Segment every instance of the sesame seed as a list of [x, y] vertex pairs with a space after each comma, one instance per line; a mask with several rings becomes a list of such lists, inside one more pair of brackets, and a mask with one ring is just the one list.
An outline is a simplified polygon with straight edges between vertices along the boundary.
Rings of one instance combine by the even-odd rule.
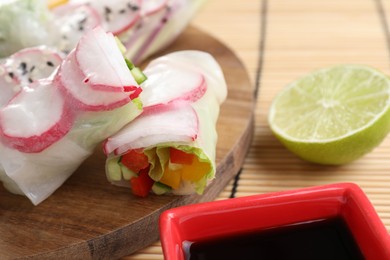
[[25, 71], [27, 66], [26, 62], [21, 62], [19, 66], [19, 68], [23, 71]]
[[134, 4], [134, 6], [130, 1], [129, 3], [128, 1], [127, 6], [130, 10], [135, 11], [139, 10], [139, 6], [138, 6]]
[[110, 14], [112, 11], [109, 7], [105, 6], [104, 9], [106, 15]]

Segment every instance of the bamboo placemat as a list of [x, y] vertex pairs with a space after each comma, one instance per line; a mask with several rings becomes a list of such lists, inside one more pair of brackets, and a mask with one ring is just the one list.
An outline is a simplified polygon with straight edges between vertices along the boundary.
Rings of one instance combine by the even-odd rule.
[[[379, 146], [361, 159], [344, 166], [321, 166], [302, 161], [284, 148], [271, 133], [267, 121], [268, 110], [273, 97], [290, 82], [316, 69], [337, 64], [363, 64], [372, 66], [390, 75], [390, 1], [382, 0], [292, 0], [253, 1], [213, 0], [208, 2], [193, 22], [194, 25], [216, 37], [236, 52], [246, 66], [255, 88], [259, 88], [255, 117], [254, 139], [240, 174], [225, 189], [217, 199], [227, 199], [233, 195], [237, 197], [339, 182], [353, 182], [359, 185], [366, 193], [390, 232], [390, 136]], [[160, 241], [150, 246], [124, 259], [163, 259]]]

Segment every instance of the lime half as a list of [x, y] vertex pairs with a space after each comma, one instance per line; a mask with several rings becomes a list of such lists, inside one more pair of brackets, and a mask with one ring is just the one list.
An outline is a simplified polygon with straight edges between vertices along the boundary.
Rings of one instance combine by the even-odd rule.
[[275, 98], [271, 106], [269, 116], [269, 123], [272, 130], [279, 140], [290, 150], [302, 158], [309, 161], [324, 164], [342, 164], [350, 162], [360, 157], [373, 149], [385, 138], [390, 129], [390, 79], [382, 73], [370, 67], [351, 65], [342, 65], [316, 71], [292, 83]]

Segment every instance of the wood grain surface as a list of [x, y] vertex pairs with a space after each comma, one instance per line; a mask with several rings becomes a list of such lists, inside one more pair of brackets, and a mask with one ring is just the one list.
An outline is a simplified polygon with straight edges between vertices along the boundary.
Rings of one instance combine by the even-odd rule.
[[27, 257], [39, 259], [115, 259], [132, 253], [158, 240], [158, 217], [163, 210], [180, 205], [215, 199], [241, 167], [250, 143], [253, 131], [254, 92], [248, 75], [243, 65], [233, 52], [223, 44], [208, 34], [194, 27], [189, 27], [165, 52], [187, 49], [203, 50], [212, 54], [220, 64], [224, 72], [228, 86], [228, 98], [222, 106], [217, 128], [219, 135], [217, 146], [217, 179], [208, 187], [203, 195], [179, 196], [159, 196], [151, 195], [146, 198], [135, 198], [128, 189], [110, 185], [106, 179], [104, 171], [105, 158], [100, 149], [81, 166], [69, 180], [48, 199], [37, 206], [33, 206], [26, 198], [8, 193], [4, 188], [0, 187], [0, 259]]

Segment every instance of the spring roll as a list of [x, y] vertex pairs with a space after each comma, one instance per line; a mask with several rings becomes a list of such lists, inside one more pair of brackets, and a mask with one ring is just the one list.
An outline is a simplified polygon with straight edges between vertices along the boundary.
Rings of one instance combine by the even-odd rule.
[[[47, 78], [37, 79], [32, 82], [19, 85], [20, 90], [13, 94], [11, 90], [6, 96], [2, 94], [2, 105], [0, 109], [0, 161], [2, 168], [0, 172], [0, 179], [8, 190], [14, 193], [27, 196], [33, 204], [37, 205], [51, 195], [78, 167], [84, 160], [92, 154], [97, 144], [116, 132], [141, 113], [142, 107], [138, 97], [141, 89], [133, 74], [129, 69], [113, 35], [98, 27], [84, 35], [75, 49], [66, 57], [57, 70]], [[9, 73], [3, 73], [3, 83], [0, 87], [11, 87], [19, 81], [10, 81]]]
[[142, 197], [147, 195], [151, 190], [157, 194], [171, 193], [181, 195], [195, 193], [202, 194], [205, 188], [215, 176], [216, 166], [215, 162], [217, 137], [216, 124], [218, 117], [221, 103], [226, 99], [227, 89], [223, 73], [219, 65], [210, 54], [198, 51], [179, 51], [159, 58], [151, 62], [144, 71], [148, 79], [141, 85], [143, 91], [140, 96], [144, 109], [142, 114], [114, 135], [108, 138], [103, 146], [107, 155], [106, 168], [106, 174], [109, 181], [114, 184], [130, 187], [134, 194]]
[[130, 59], [137, 63], [141, 62], [153, 54], [169, 45], [187, 26], [191, 20], [207, 0], [167, 0], [147, 1], [141, 1], [140, 16], [133, 26], [117, 35], [125, 46], [127, 50], [126, 56]]
[[62, 1], [62, 4], [49, 9], [45, 0], [10, 0], [0, 4], [0, 57], [8, 56], [20, 49], [40, 45], [52, 46], [65, 53], [69, 53], [76, 45], [83, 34], [98, 26], [103, 27], [106, 31], [111, 32], [121, 40], [127, 49], [126, 56], [136, 64], [165, 47], [175, 39], [185, 28], [189, 22], [206, 0], [98, 0], [78, 0]]

